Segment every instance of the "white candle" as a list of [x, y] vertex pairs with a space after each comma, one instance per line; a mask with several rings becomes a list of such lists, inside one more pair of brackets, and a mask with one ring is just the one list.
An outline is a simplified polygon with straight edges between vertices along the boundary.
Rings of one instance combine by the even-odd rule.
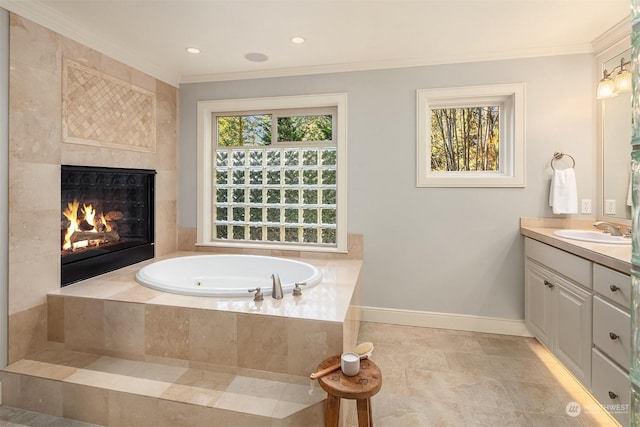
[[344, 375], [350, 376], [354, 376], [358, 374], [360, 369], [360, 356], [355, 353], [344, 353], [341, 357], [341, 369]]

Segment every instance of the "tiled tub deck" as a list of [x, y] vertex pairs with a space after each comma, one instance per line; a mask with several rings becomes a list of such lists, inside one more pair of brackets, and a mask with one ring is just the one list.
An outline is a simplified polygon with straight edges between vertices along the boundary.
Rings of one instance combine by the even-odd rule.
[[[350, 306], [357, 304], [357, 286], [361, 261], [345, 260], [306, 260], [321, 269], [324, 282], [303, 292], [302, 298], [287, 294], [282, 301], [266, 297], [263, 302], [254, 302], [251, 297], [232, 299], [175, 295], [156, 291], [137, 284], [134, 279], [137, 270], [149, 262], [142, 263], [75, 284], [48, 295], [48, 348], [8, 366], [1, 374], [3, 405], [109, 426], [162, 426], [237, 425], [268, 426], [323, 425], [325, 393], [318, 387], [311, 388], [308, 376], [327, 355], [336, 354], [355, 345], [359, 323]], [[182, 251], [171, 256], [192, 255]]]

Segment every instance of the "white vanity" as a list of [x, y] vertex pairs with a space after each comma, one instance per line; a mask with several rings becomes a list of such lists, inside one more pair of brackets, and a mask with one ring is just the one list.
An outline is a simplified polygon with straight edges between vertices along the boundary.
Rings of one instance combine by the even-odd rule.
[[629, 425], [628, 405], [630, 401], [631, 320], [630, 315], [631, 289], [630, 271], [631, 247], [576, 241], [557, 237], [553, 233], [555, 228], [550, 224], [528, 223], [523, 217], [521, 231], [525, 239], [525, 323], [530, 332], [556, 356], [563, 364], [624, 427]]

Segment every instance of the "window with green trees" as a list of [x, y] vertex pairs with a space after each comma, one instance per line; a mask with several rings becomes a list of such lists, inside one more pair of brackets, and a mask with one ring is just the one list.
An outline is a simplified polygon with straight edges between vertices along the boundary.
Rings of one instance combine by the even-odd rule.
[[525, 86], [522, 82], [495, 85], [426, 89], [417, 89], [417, 175], [416, 183], [418, 187], [523, 187], [525, 183], [525, 114]]
[[436, 171], [499, 171], [499, 148], [500, 108], [496, 105], [484, 106], [461, 108], [437, 108], [431, 109], [431, 170]]

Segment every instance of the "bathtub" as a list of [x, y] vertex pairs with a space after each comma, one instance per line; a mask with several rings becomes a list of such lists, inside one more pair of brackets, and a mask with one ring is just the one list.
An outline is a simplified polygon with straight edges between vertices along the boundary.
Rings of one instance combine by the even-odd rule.
[[142, 285], [162, 291], [185, 295], [223, 297], [250, 297], [249, 289], [259, 287], [265, 295], [272, 295], [272, 274], [276, 273], [280, 276], [283, 292], [290, 293], [296, 283], [305, 283], [307, 288], [321, 282], [321, 273], [316, 267], [304, 262], [288, 259], [265, 256], [243, 255], [197, 255], [180, 257], [157, 261], [142, 268], [136, 274], [136, 281]]

